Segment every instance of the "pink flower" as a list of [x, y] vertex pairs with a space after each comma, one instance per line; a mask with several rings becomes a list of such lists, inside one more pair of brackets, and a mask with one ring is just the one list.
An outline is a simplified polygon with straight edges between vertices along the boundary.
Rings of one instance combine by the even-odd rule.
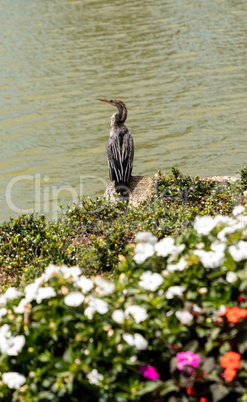
[[143, 376], [149, 380], [151, 380], [155, 381], [160, 377], [155, 367], [146, 365], [140, 365], [139, 364], [138, 369], [143, 375]]
[[[201, 358], [200, 355], [194, 353], [189, 351], [185, 352], [183, 352], [177, 353], [176, 357], [177, 363], [177, 368], [178, 370], [182, 370], [186, 369], [183, 367], [187, 365], [197, 368], [199, 364]], [[193, 373], [193, 369], [189, 368], [188, 367], [188, 371], [191, 373]]]

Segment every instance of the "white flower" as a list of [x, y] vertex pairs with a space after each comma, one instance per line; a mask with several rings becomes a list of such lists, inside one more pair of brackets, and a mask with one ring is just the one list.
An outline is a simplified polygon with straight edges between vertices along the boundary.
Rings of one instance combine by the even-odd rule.
[[218, 223], [226, 224], [230, 225], [235, 224], [235, 220], [227, 216], [218, 215], [214, 217], [214, 219], [218, 225]]
[[85, 297], [84, 296], [81, 292], [69, 292], [64, 298], [64, 303], [69, 306], [76, 307], [78, 307], [83, 302]]
[[26, 286], [24, 291], [25, 293], [25, 297], [28, 302], [30, 302], [36, 299], [37, 292], [39, 287], [39, 283], [37, 282], [35, 282]]
[[181, 297], [183, 296], [183, 292], [187, 289], [186, 288], [185, 286], [172, 286], [170, 287], [169, 287], [166, 293], [166, 297], [167, 299], [171, 299], [175, 296]]
[[135, 346], [137, 350], [143, 350], [147, 349], [148, 345], [148, 343], [144, 337], [140, 334], [139, 333], [135, 333], [134, 336], [128, 333], [124, 333], [122, 336], [126, 343], [130, 345], [131, 346]]
[[194, 304], [193, 307], [193, 311], [197, 313], [201, 313], [202, 312], [202, 308], [201, 308], [196, 304]]
[[5, 339], [3, 338], [9, 338], [11, 335], [10, 328], [8, 324], [3, 324], [5, 325], [0, 326], [0, 349], [2, 343]]
[[134, 251], [135, 251], [135, 255], [133, 258], [137, 264], [142, 264], [146, 259], [154, 254], [154, 248], [152, 244], [148, 243], [138, 243]]
[[2, 379], [3, 383], [7, 385], [9, 388], [13, 389], [17, 389], [21, 387], [26, 381], [26, 380], [25, 376], [16, 372], [7, 372], [2, 374]]
[[5, 315], [7, 314], [7, 309], [5, 308], [1, 308], [0, 311], [0, 319]]
[[84, 311], [84, 313], [87, 317], [87, 318], [91, 320], [92, 319], [95, 312], [95, 310], [92, 306], [88, 306]]
[[17, 356], [18, 354], [22, 349], [25, 343], [25, 338], [23, 335], [19, 335], [15, 337], [11, 334], [10, 328], [8, 324], [4, 324], [4, 325], [0, 327], [0, 349], [1, 353], [10, 355], [11, 356]]
[[4, 294], [0, 296], [0, 307], [2, 307], [6, 305], [7, 303], [7, 301], [4, 295]]
[[163, 282], [163, 279], [161, 275], [157, 273], [152, 273], [152, 272], [148, 270], [142, 274], [140, 278], [142, 280], [137, 284], [147, 290], [155, 291]]
[[145, 243], [155, 244], [157, 242], [157, 238], [154, 236], [153, 236], [151, 232], [138, 232], [135, 238], [135, 242], [138, 243], [142, 242]]
[[48, 299], [52, 297], [55, 297], [56, 295], [55, 289], [52, 287], [40, 287], [42, 288], [38, 288], [36, 296], [36, 300], [39, 305], [44, 299]]
[[181, 311], [177, 311], [175, 314], [179, 321], [183, 324], [190, 324], [192, 322], [193, 318], [193, 315], [188, 311], [185, 310]]
[[207, 293], [208, 291], [207, 287], [202, 287], [198, 290], [199, 294], [203, 295]]
[[99, 384], [99, 382], [103, 380], [103, 375], [99, 373], [97, 369], [93, 369], [92, 371], [87, 374], [87, 377], [90, 384], [100, 385]]
[[180, 253], [184, 250], [185, 246], [186, 245], [182, 244], [177, 246], [175, 245], [173, 250], [170, 256], [167, 261], [169, 262], [167, 263], [169, 263], [177, 259]]
[[81, 268], [77, 266], [69, 267], [63, 264], [61, 268], [61, 270], [65, 279], [72, 277], [73, 281], [77, 281], [82, 272], [81, 273]]
[[86, 293], [90, 291], [94, 286], [93, 281], [85, 276], [83, 275], [82, 274], [77, 282], [77, 285], [81, 288], [83, 293]]
[[245, 215], [238, 215], [236, 218], [239, 223], [240, 227], [242, 228], [246, 226], [247, 226], [247, 216]]
[[225, 242], [227, 239], [226, 235], [233, 233], [238, 229], [241, 228], [241, 224], [240, 222], [231, 226], [228, 226], [222, 229], [217, 235], [218, 239], [222, 242]]
[[215, 227], [217, 223], [214, 218], [213, 218], [209, 216], [196, 216], [194, 223], [194, 229], [196, 230], [198, 234], [205, 235], [209, 235], [209, 234], [214, 227]]
[[129, 317], [130, 313], [132, 315], [136, 323], [139, 323], [145, 321], [148, 317], [146, 310], [144, 308], [137, 305], [133, 305], [128, 307], [127, 307], [125, 311], [125, 316], [128, 317]]
[[18, 297], [22, 296], [22, 292], [21, 292], [16, 289], [12, 287], [9, 287], [5, 293], [4, 294], [4, 295], [7, 300], [14, 299], [18, 298]]
[[157, 255], [160, 256], [165, 257], [169, 255], [167, 254], [172, 254], [176, 246], [175, 245], [174, 239], [171, 237], [166, 237], [158, 242], [154, 247], [155, 250]]
[[[22, 349], [24, 345], [26, 340], [24, 336], [25, 335], [19, 335], [15, 337], [10, 337], [7, 341], [7, 348], [3, 348], [6, 350], [2, 352], [5, 353], [11, 356], [17, 356], [18, 354]], [[1, 345], [0, 347], [1, 349]]]
[[236, 246], [234, 245], [233, 245], [229, 247], [229, 251], [233, 259], [237, 262], [247, 258], [247, 242], [242, 240], [240, 240]]
[[223, 251], [219, 250], [220, 251], [210, 251], [200, 250], [196, 250], [195, 249], [194, 254], [198, 256], [201, 262], [205, 268], [215, 268], [220, 266], [223, 264], [225, 255]]
[[60, 274], [62, 274], [63, 275], [65, 279], [71, 278], [74, 282], [78, 280], [79, 276], [81, 275], [81, 271], [80, 267], [76, 266], [72, 267], [68, 267], [64, 264], [61, 266], [56, 266], [53, 264], [49, 264], [46, 269], [43, 275], [42, 276], [43, 281], [47, 281], [51, 278]]
[[18, 306], [14, 308], [14, 310], [16, 313], [23, 314], [25, 310], [26, 304], [27, 306], [28, 300], [25, 298], [23, 298], [20, 302]]
[[177, 262], [179, 263], [173, 264], [169, 264], [167, 265], [167, 269], [169, 272], [173, 272], [177, 270], [179, 271], [183, 271], [187, 264], [187, 263], [184, 257], [181, 257], [179, 261]]
[[237, 281], [238, 279], [238, 277], [235, 272], [231, 271], [228, 271], [226, 275], [226, 281], [229, 283], [233, 283]]
[[134, 339], [133, 335], [132, 335], [128, 333], [123, 333], [123, 335], [122, 336], [126, 343], [130, 345], [130, 346], [134, 346]]
[[51, 278], [58, 275], [61, 271], [61, 267], [60, 266], [56, 266], [53, 264], [49, 264], [46, 268], [43, 277], [44, 281], [48, 281]]
[[135, 333], [134, 336], [134, 343], [136, 347], [137, 350], [144, 350], [148, 347], [148, 343], [144, 337], [140, 334], [139, 333]]
[[210, 246], [211, 250], [216, 251], [214, 252], [219, 252], [223, 253], [224, 252], [226, 248], [226, 244], [224, 243], [218, 242], [220, 241], [216, 241], [210, 244], [212, 245]]
[[122, 324], [124, 322], [125, 316], [124, 311], [120, 309], [116, 309], [112, 314], [112, 319], [119, 324]]
[[226, 312], [226, 307], [223, 305], [222, 305], [216, 310], [215, 311], [215, 315], [220, 316], [225, 314]]
[[6, 305], [8, 300], [16, 299], [17, 298], [23, 295], [22, 294], [22, 293], [16, 289], [12, 287], [9, 287], [6, 292], [0, 296], [0, 307], [2, 307]]
[[95, 298], [92, 296], [90, 296], [89, 303], [89, 305], [92, 309], [93, 310], [101, 314], [103, 314], [107, 313], [109, 309], [108, 305], [109, 304], [104, 301], [100, 299], [96, 298]]
[[115, 285], [112, 283], [106, 281], [102, 278], [98, 276], [94, 280], [95, 284], [99, 287], [97, 287], [97, 291], [98, 295], [103, 296], [108, 295], [114, 292], [115, 288]]
[[237, 216], [243, 214], [245, 212], [245, 208], [241, 205], [237, 206], [233, 209], [232, 214], [233, 216]]

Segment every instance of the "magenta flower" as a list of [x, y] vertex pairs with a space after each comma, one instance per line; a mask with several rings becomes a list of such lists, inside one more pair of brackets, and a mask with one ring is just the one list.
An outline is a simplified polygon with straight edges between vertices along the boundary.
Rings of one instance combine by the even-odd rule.
[[[194, 353], [189, 351], [185, 352], [183, 352], [177, 353], [176, 357], [177, 363], [177, 369], [180, 370], [184, 370], [184, 366], [187, 365], [197, 368], [199, 364], [201, 358], [200, 355]], [[189, 368], [188, 367], [188, 371], [191, 373], [193, 373], [193, 369]]]
[[156, 381], [160, 376], [155, 368], [156, 367], [145, 365], [140, 365], [139, 364], [138, 369], [143, 375], [143, 376], [149, 380], [151, 380]]

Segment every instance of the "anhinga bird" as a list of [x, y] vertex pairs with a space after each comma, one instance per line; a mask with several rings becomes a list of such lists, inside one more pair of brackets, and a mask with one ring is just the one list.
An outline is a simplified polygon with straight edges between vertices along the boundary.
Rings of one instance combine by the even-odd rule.
[[121, 100], [111, 99], [109, 100], [97, 99], [103, 102], [109, 103], [117, 108], [118, 112], [112, 115], [111, 120], [111, 125], [110, 136], [107, 145], [107, 154], [110, 180], [115, 182], [116, 191], [121, 193], [123, 196], [127, 194], [129, 189], [128, 183], [130, 179], [133, 166], [134, 152], [134, 142], [129, 130], [124, 124], [127, 117], [127, 109], [125, 104]]

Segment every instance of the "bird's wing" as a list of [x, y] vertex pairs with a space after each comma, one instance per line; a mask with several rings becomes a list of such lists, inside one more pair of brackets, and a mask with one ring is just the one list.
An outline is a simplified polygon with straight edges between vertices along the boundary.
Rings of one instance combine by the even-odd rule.
[[123, 182], [128, 183], [130, 178], [133, 166], [134, 149], [134, 145], [132, 137], [129, 132], [125, 132], [122, 137], [110, 137], [108, 141], [107, 148], [107, 154], [109, 167], [110, 179], [111, 181], [115, 180], [115, 183]]
[[121, 173], [121, 161], [119, 157], [119, 147], [117, 139], [114, 138], [114, 139], [110, 137], [108, 141], [107, 148], [107, 154], [109, 170], [110, 180], [115, 182], [116, 183], [120, 182], [122, 174]]
[[133, 166], [134, 152], [134, 144], [132, 136], [128, 133], [128, 135], [126, 139], [126, 147], [127, 151], [125, 151], [123, 160], [124, 170], [124, 182], [129, 182], [131, 175]]

